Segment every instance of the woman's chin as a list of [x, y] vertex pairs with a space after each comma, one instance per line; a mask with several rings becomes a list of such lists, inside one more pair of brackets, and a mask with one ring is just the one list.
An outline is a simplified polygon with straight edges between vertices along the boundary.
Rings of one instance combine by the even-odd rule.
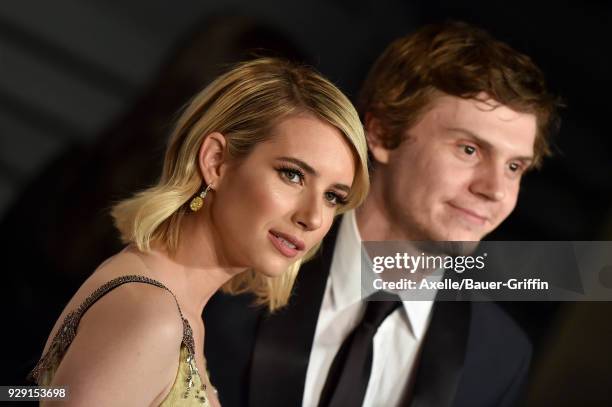
[[284, 273], [287, 271], [288, 267], [281, 268], [277, 268], [267, 267], [267, 268], [258, 270], [261, 274], [267, 277], [274, 278], [279, 277]]
[[285, 273], [290, 268], [294, 261], [289, 262], [287, 261], [271, 261], [266, 264], [261, 264], [256, 270], [267, 277], [273, 278], [278, 277]]

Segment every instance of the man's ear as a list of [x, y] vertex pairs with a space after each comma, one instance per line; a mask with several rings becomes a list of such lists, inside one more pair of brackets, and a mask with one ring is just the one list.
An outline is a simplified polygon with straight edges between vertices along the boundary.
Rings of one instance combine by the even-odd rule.
[[370, 113], [369, 112], [365, 114], [365, 129], [368, 146], [370, 153], [376, 162], [383, 164], [388, 163], [391, 150], [385, 147], [382, 141], [384, 139], [385, 131], [380, 120]]
[[228, 159], [226, 147], [227, 143], [226, 139], [220, 132], [213, 132], [206, 136], [200, 148], [198, 156], [198, 163], [200, 171], [207, 185], [211, 185], [218, 186], [224, 174]]

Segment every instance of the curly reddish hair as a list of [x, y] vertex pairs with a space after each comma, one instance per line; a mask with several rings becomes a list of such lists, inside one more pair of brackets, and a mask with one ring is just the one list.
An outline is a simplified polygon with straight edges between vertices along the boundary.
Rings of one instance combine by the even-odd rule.
[[439, 24], [428, 25], [409, 35], [393, 41], [374, 64], [366, 79], [358, 101], [359, 109], [363, 119], [368, 113], [379, 119], [384, 130], [382, 142], [386, 148], [393, 149], [401, 143], [406, 130], [415, 125], [440, 93], [468, 99], [477, 97], [483, 92], [499, 104], [505, 105], [518, 112], [535, 114], [537, 123], [537, 132], [534, 147], [534, 166], [539, 167], [543, 158], [551, 154], [549, 138], [558, 129], [559, 121], [557, 111], [561, 105], [560, 100], [547, 90], [542, 72], [529, 57], [513, 49], [506, 44], [495, 39], [485, 31], [462, 22], [447, 22]]

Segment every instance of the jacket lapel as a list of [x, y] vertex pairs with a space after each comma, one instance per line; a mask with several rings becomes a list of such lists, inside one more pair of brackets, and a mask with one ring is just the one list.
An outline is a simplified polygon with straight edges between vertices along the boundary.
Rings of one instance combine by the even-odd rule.
[[417, 368], [411, 407], [427, 407], [431, 406], [440, 407], [452, 406], [455, 398], [465, 359], [471, 314], [469, 302], [461, 301], [438, 301], [433, 304], [431, 322], [424, 339], [420, 362]]
[[332, 260], [339, 223], [338, 218], [326, 237], [318, 254], [311, 260], [301, 267], [289, 305], [276, 313], [263, 316], [260, 323], [254, 348], [250, 375], [249, 406], [299, 406], [302, 402], [306, 374], [319, 313]]

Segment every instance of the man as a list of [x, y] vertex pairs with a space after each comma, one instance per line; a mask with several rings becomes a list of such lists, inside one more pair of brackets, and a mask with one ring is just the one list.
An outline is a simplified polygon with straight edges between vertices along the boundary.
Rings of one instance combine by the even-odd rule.
[[[405, 301], [384, 311], [374, 310], [360, 295], [360, 241], [437, 240], [478, 241], [497, 227], [515, 208], [522, 175], [532, 167], [537, 167], [549, 152], [547, 139], [555, 117], [556, 100], [545, 89], [542, 74], [530, 59], [478, 29], [459, 22], [428, 26], [392, 43], [375, 63], [364, 85], [359, 102], [374, 165], [371, 192], [360, 210], [345, 214], [323, 243], [321, 255], [302, 267], [290, 305], [273, 315], [251, 308], [245, 312], [249, 299], [218, 297], [206, 307], [206, 351], [212, 377], [224, 406], [387, 406], [406, 405], [429, 406], [510, 406], [516, 403], [527, 375], [532, 348], [522, 330], [493, 303]], [[376, 322], [364, 321], [379, 312]], [[362, 328], [375, 325], [366, 335]]]

